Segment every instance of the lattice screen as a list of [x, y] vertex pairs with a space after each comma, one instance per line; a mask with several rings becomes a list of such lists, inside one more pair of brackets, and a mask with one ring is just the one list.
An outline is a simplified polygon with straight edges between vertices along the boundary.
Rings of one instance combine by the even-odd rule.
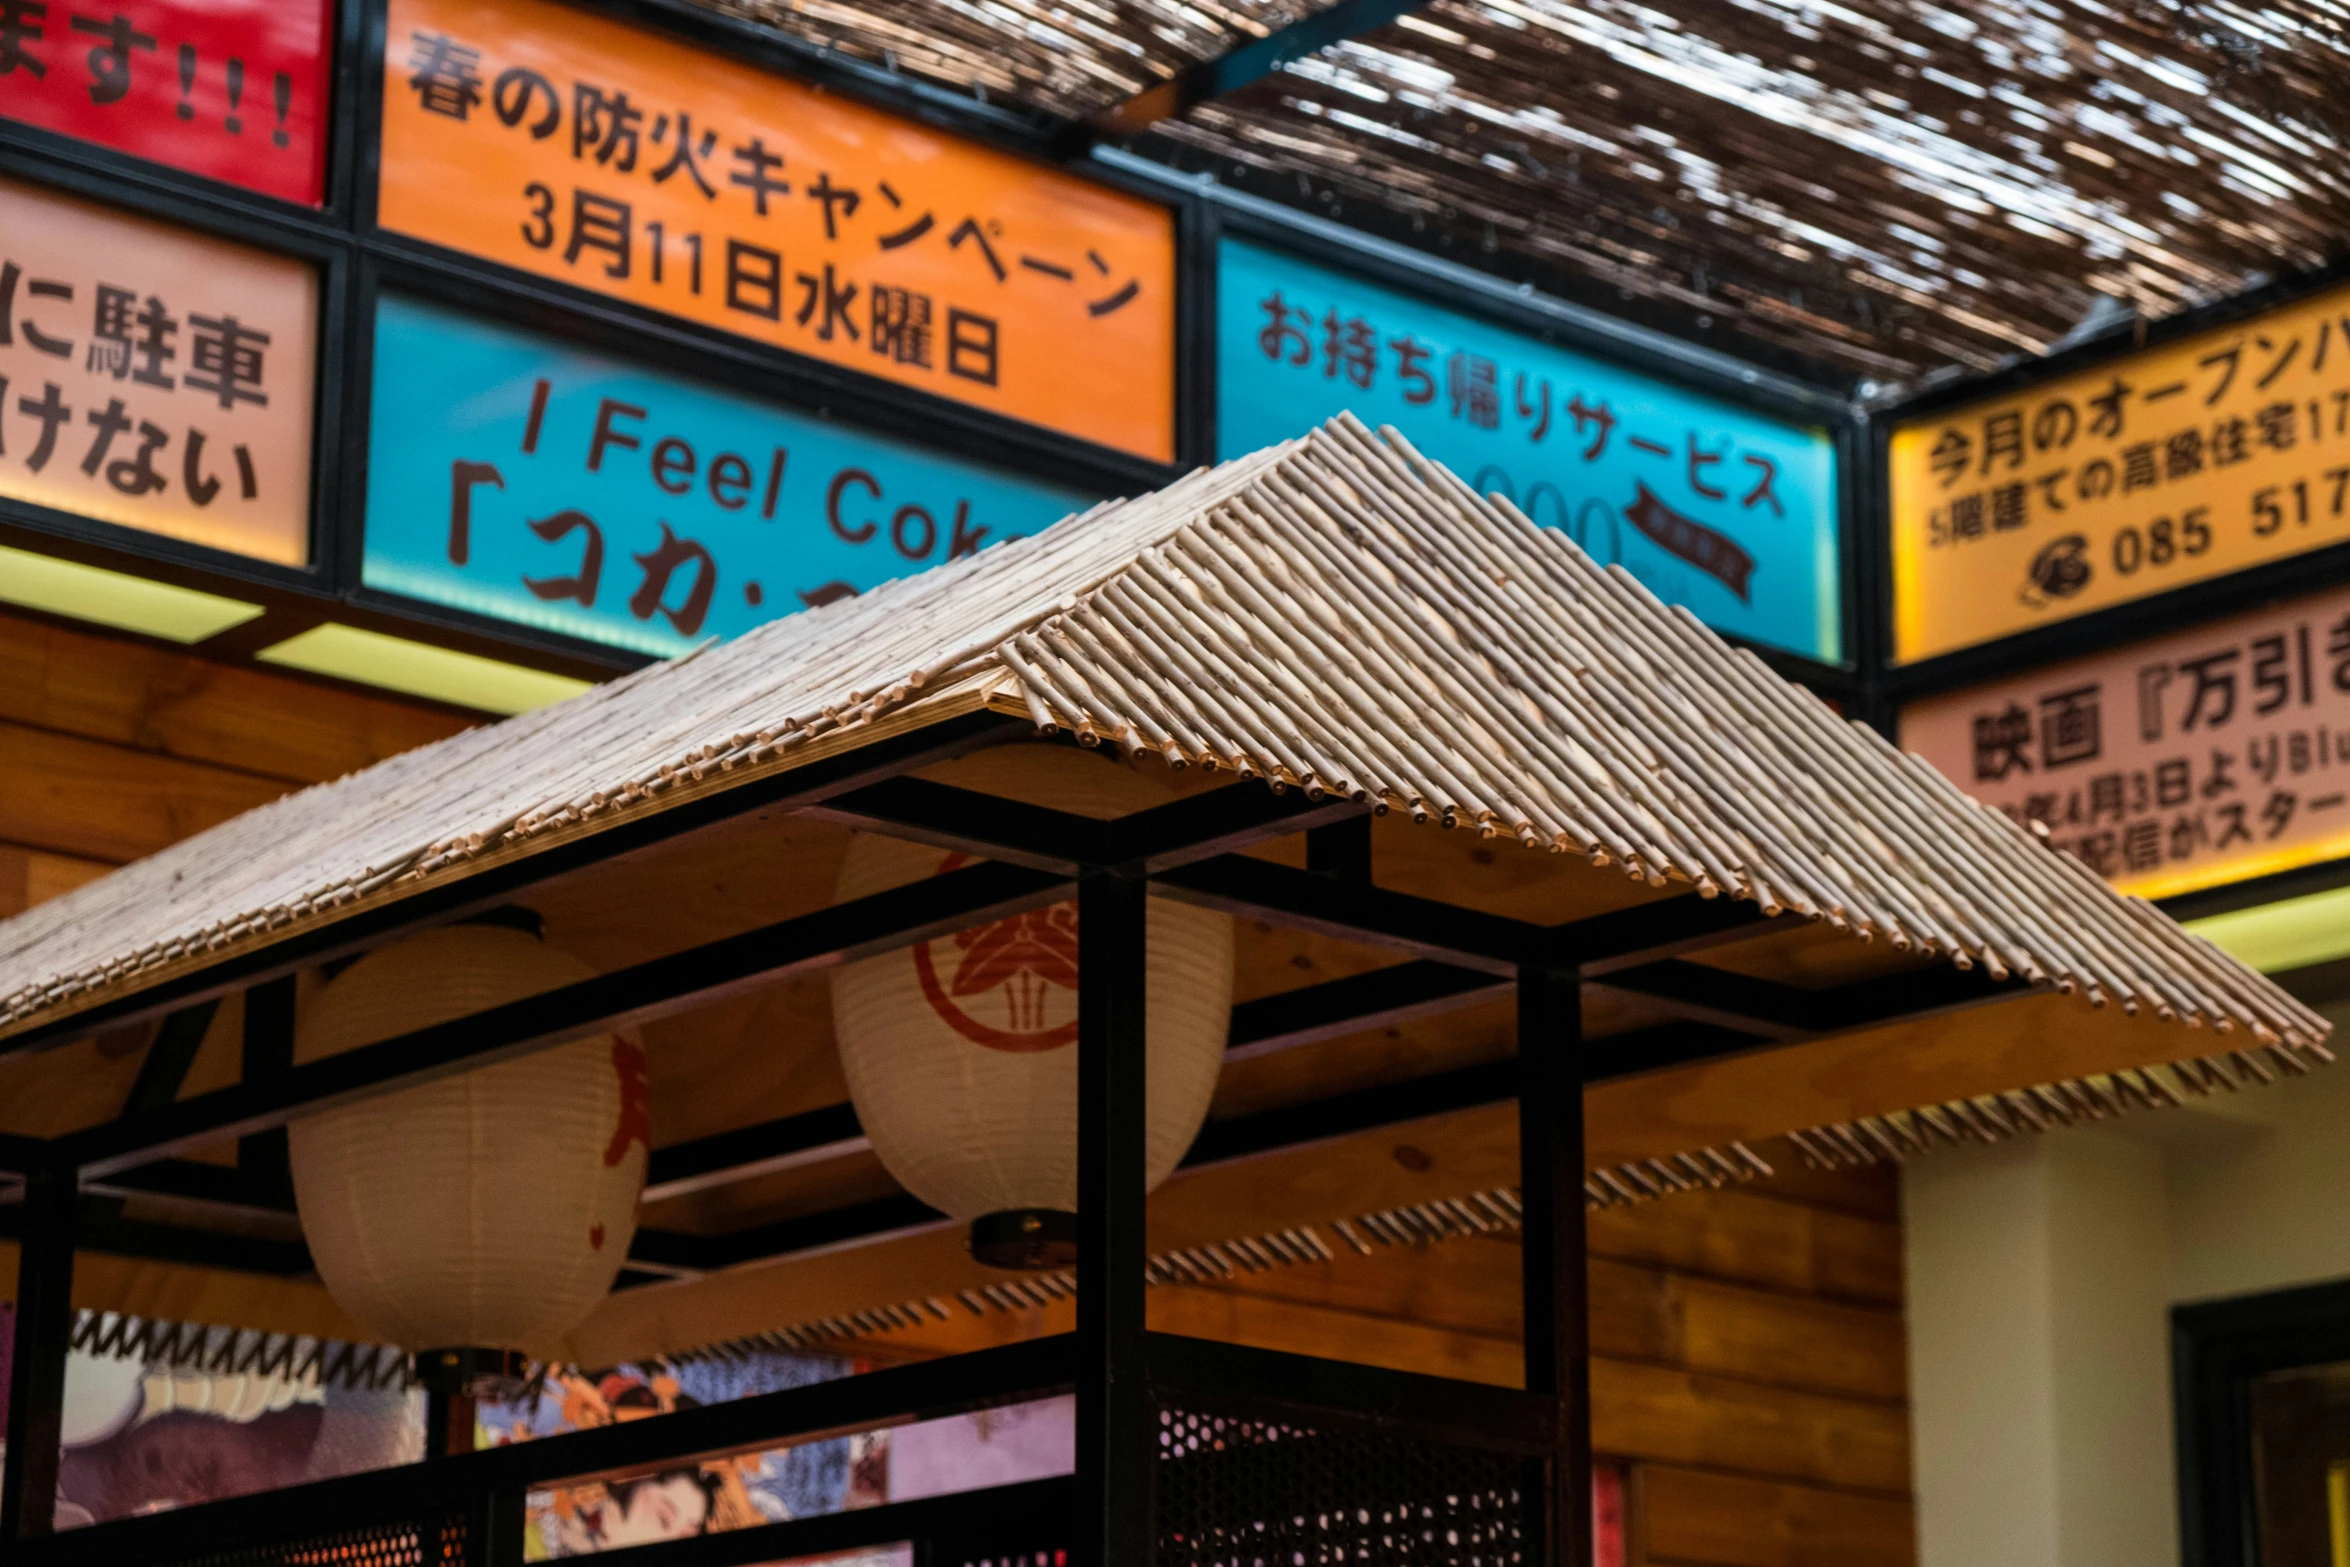
[[152, 1567], [463, 1567], [467, 1560], [467, 1525], [461, 1514], [444, 1517], [341, 1529], [155, 1563]]
[[1349, 1423], [1284, 1424], [1180, 1409], [1160, 1413], [1160, 1461], [1156, 1477], [1160, 1567], [1515, 1567], [1530, 1560], [1521, 1482], [1524, 1460], [1506, 1454], [1395, 1436]]

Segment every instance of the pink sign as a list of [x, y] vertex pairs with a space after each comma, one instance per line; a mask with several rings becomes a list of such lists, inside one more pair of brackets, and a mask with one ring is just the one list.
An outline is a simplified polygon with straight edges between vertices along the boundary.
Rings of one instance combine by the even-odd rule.
[[2161, 897], [2350, 855], [2350, 588], [1918, 702], [1901, 712], [1900, 740], [1977, 798], [2021, 822], [2041, 822], [2055, 846], [2071, 851], [2127, 893]]

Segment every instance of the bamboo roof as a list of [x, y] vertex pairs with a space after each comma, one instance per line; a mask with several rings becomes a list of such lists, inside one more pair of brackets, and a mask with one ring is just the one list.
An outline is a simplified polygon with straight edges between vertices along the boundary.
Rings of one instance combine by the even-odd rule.
[[[269, 804], [0, 925], [0, 1037], [207, 961], [697, 796], [952, 716], [989, 707], [1167, 761], [1357, 800], [1628, 874], [1793, 913], [1902, 951], [2026, 980], [2138, 1018], [2222, 1035], [2202, 1051], [2297, 1072], [2325, 1055], [2326, 1020], [2145, 903], [2128, 898], [1859, 725], [1505, 503], [1481, 497], [1402, 440], [1343, 417], [1307, 436], [1069, 518], [1037, 535], [655, 666], [557, 705], [465, 733]], [[2153, 1041], [2131, 1066], [2181, 1061], [2197, 1048]]]

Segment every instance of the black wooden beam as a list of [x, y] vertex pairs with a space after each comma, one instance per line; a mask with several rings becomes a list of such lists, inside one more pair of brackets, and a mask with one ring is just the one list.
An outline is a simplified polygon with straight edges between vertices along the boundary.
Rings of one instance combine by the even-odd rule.
[[1277, 792], [1262, 783], [1237, 783], [1104, 821], [916, 777], [898, 777], [832, 797], [800, 814], [982, 857], [1070, 875], [1085, 865], [1133, 865], [1152, 873], [1235, 852], [1258, 843], [1353, 817], [1369, 817], [1370, 806], [1332, 798], [1311, 799], [1299, 791]]
[[1921, 1018], [2019, 996], [2039, 987], [2017, 976], [1998, 981], [1979, 968], [1965, 972], [1946, 965], [1825, 989], [1790, 986], [1692, 962], [1669, 960], [1610, 972], [1597, 983], [1639, 994], [1686, 1018], [1783, 1042], [1795, 1042]]
[[1373, 944], [1506, 977], [1513, 976], [1520, 957], [1536, 957], [1548, 934], [1542, 926], [1380, 888], [1368, 887], [1265, 861], [1229, 856], [1176, 869], [1155, 878], [1159, 886], [1185, 901], [1247, 918], [1260, 919], [1345, 940]]
[[1684, 960], [1674, 959], [1614, 970], [1594, 983], [1636, 994], [1683, 1018], [1788, 1044], [1819, 1036], [1820, 994]]
[[1241, 1060], [1347, 1035], [1394, 1026], [1509, 995], [1511, 983], [1485, 972], [1428, 960], [1417, 960], [1236, 1004], [1232, 1009], [1227, 1060]]
[[1554, 965], [1572, 968], [1588, 981], [1616, 971], [1751, 939], [1801, 924], [1800, 915], [1767, 916], [1755, 902], [1727, 897], [1704, 898], [1692, 891], [1551, 927], [1548, 938]]
[[117, 1198], [150, 1196], [237, 1212], [272, 1215], [293, 1213], [294, 1206], [290, 1192], [259, 1181], [243, 1168], [183, 1159], [162, 1159], [84, 1182], [84, 1192]]
[[0, 1038], [0, 1055], [64, 1043], [122, 1025], [160, 1018], [173, 1011], [311, 966], [360, 954], [395, 936], [498, 906], [569, 873], [757, 811], [773, 808], [794, 810], [902, 773], [1034, 733], [1026, 722], [986, 712], [949, 720], [651, 812], [623, 814], [612, 826], [333, 921], [312, 924], [264, 947], [238, 950], [211, 964], [155, 983], [118, 999]]
[[121, 1112], [130, 1115], [162, 1108], [176, 1099], [220, 1005], [218, 997], [196, 1003], [173, 1013], [161, 1022]]
[[1072, 876], [1087, 859], [1098, 857], [1100, 823], [1073, 814], [916, 777], [900, 775], [833, 796], [797, 811], [801, 816], [888, 835], [982, 858]]
[[1753, 902], [1687, 893], [1550, 927], [1367, 885], [1363, 880], [1233, 855], [1175, 869], [1156, 878], [1158, 885], [1186, 901], [1346, 940], [1389, 947], [1426, 959], [1474, 968], [1501, 978], [1512, 978], [1521, 962], [1549, 962], [1574, 968], [1586, 979], [1771, 933], [1796, 923], [1792, 916], [1767, 917]]
[[295, 1116], [563, 1043], [649, 1022], [779, 980], [1050, 903], [1066, 894], [1066, 884], [1045, 873], [1007, 865], [984, 863], [674, 954], [295, 1068], [267, 1079], [204, 1094], [157, 1111], [104, 1124], [58, 1140], [58, 1153], [93, 1178], [189, 1150], [216, 1138], [281, 1125]]
[[870, 1146], [853, 1105], [846, 1102], [788, 1117], [784, 1117], [651, 1151], [643, 1200], [651, 1203], [870, 1150]]
[[1183, 1168], [1196, 1168], [1286, 1150], [1457, 1111], [1508, 1101], [1517, 1095], [1518, 1071], [1514, 1060], [1500, 1060], [1248, 1115], [1209, 1121], [1183, 1160]]
[[2012, 974], [2006, 980], [1995, 979], [1981, 966], [1962, 971], [1945, 962], [1910, 973], [1890, 975], [1838, 988], [1822, 994], [1820, 1017], [1823, 1032], [1845, 1032], [1920, 1020], [2053, 988]]
[[1194, 863], [1234, 854], [1263, 842], [1304, 831], [1307, 835], [1360, 821], [1367, 829], [1370, 806], [1332, 797], [1313, 798], [1300, 791], [1279, 791], [1260, 783], [1240, 783], [1177, 800], [1108, 822], [1103, 864], [1136, 866], [1153, 875]]
[[694, 1276], [753, 1261], [770, 1261], [821, 1254], [848, 1244], [863, 1245], [943, 1227], [953, 1221], [918, 1199], [903, 1193], [711, 1236], [640, 1228], [629, 1251], [629, 1265], [669, 1276]]
[[1096, 134], [1109, 137], [1133, 136], [1199, 103], [1226, 95], [1274, 72], [1288, 62], [1374, 30], [1422, 7], [1426, 0], [1340, 0], [1289, 25], [1197, 65], [1096, 115], [1090, 127]]

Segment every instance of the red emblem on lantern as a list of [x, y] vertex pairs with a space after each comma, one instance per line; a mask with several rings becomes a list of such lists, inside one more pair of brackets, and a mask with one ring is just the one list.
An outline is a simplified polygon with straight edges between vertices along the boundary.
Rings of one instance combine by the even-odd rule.
[[[985, 1048], [1011, 1053], [1040, 1053], [1074, 1043], [1078, 1028], [1059, 995], [1075, 996], [1078, 980], [1078, 910], [1071, 900], [1040, 910], [1018, 914], [935, 941], [916, 943], [911, 954], [924, 997], [939, 1018], [960, 1035]], [[952, 974], [942, 982], [934, 947], [951, 946]], [[991, 998], [990, 1012], [1001, 1009], [1000, 1026], [972, 1015], [982, 998]], [[940, 875], [969, 863], [968, 855], [950, 854], [937, 869]]]
[[650, 1098], [646, 1055], [641, 1047], [617, 1033], [610, 1040], [611, 1058], [620, 1089], [620, 1105], [613, 1133], [602, 1159], [605, 1167], [617, 1167], [632, 1145], [642, 1145], [650, 1153]]

